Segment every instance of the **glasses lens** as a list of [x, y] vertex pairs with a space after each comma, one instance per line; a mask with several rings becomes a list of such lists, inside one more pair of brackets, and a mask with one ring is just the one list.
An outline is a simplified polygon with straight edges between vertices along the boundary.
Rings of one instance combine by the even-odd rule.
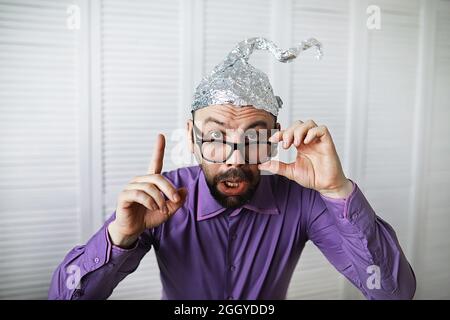
[[211, 142], [204, 142], [202, 145], [202, 155], [206, 160], [214, 162], [225, 162], [228, 157], [232, 151], [232, 147], [220, 141], [213, 141]]
[[265, 141], [265, 142], [252, 143], [247, 146], [245, 151], [246, 155], [246, 161], [250, 164], [257, 164], [266, 162], [270, 160], [271, 156], [271, 145]]

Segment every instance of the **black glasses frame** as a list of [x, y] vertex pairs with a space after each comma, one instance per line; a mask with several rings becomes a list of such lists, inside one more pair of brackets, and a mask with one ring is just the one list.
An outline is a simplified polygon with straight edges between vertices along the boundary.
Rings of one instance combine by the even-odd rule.
[[[199, 146], [202, 158], [209, 162], [214, 163], [226, 163], [230, 158], [237, 149], [243, 157], [246, 164], [252, 163], [247, 158], [249, 157], [243, 152], [247, 146], [256, 144], [257, 145], [263, 143], [269, 145], [271, 149], [271, 154], [276, 150], [278, 143], [273, 143], [269, 141], [248, 141], [241, 143], [230, 142], [225, 140], [208, 139], [204, 139], [200, 136], [198, 136], [198, 131], [200, 134], [202, 133], [200, 129], [196, 127], [196, 126], [193, 120], [193, 135], [195, 139], [195, 143]], [[225, 160], [221, 161], [210, 160], [204, 156], [202, 145], [207, 142], [220, 142], [225, 145], [231, 146], [232, 150], [226, 158]], [[258, 161], [256, 164], [264, 163]], [[277, 129], [276, 127], [272, 129]]]

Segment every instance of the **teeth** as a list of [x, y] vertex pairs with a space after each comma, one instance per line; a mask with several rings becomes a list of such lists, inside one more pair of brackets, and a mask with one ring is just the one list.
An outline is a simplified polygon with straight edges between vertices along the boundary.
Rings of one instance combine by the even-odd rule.
[[238, 187], [239, 183], [236, 183], [225, 181], [226, 186], [229, 187], [233, 188]]

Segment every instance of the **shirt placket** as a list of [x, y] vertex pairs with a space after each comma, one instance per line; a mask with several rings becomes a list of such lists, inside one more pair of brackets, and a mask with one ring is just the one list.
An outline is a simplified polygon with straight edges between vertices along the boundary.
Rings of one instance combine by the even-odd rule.
[[231, 300], [238, 299], [237, 293], [235, 290], [234, 284], [236, 283], [236, 278], [237, 274], [236, 272], [237, 268], [236, 255], [236, 244], [238, 236], [237, 231], [237, 221], [239, 218], [239, 213], [243, 209], [239, 208], [232, 211], [227, 215], [228, 229], [227, 257], [227, 277], [226, 275], [227, 282], [225, 295], [225, 299]]

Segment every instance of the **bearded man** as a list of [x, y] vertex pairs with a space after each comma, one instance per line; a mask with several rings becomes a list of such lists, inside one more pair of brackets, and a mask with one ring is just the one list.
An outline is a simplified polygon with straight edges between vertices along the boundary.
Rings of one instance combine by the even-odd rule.
[[[283, 100], [274, 94], [267, 76], [247, 62], [254, 50], [269, 50], [281, 63], [293, 60], [304, 50], [314, 47], [321, 53], [321, 44], [313, 38], [298, 46], [284, 51], [265, 38], [250, 38], [239, 43], [228, 55], [197, 87], [191, 109], [193, 119], [188, 119], [186, 132], [190, 149], [200, 165], [162, 173], [165, 140], [163, 135], [158, 135], [153, 156], [147, 174], [133, 178], [119, 195], [116, 211], [87, 243], [71, 250], [54, 273], [49, 293], [49, 299], [107, 299], [121, 280], [137, 269], [142, 258], [154, 247], [163, 288], [162, 299], [285, 299], [291, 278], [306, 242], [310, 239], [334, 266], [369, 299], [412, 299], [416, 285], [415, 277], [391, 226], [377, 216], [356, 184], [345, 176], [329, 129], [312, 121], [295, 120], [289, 128], [282, 129], [276, 119]], [[278, 144], [285, 149], [295, 148], [297, 153], [294, 163], [284, 163], [276, 160]], [[78, 279], [72, 279], [75, 269]]]

